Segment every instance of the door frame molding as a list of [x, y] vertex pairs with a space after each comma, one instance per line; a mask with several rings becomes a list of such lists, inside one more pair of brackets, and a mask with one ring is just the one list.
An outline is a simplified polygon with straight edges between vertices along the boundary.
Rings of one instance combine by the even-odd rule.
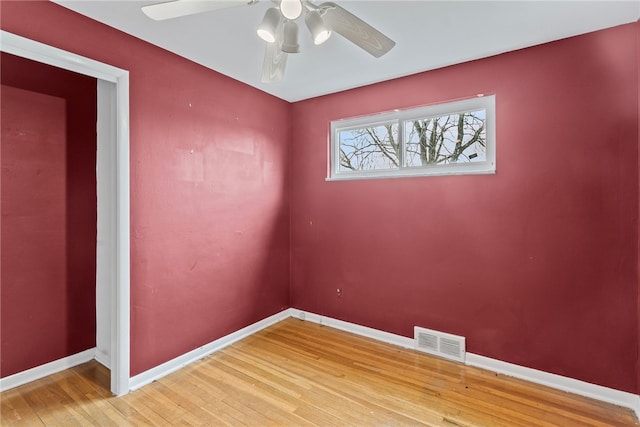
[[[111, 388], [112, 393], [119, 396], [129, 392], [130, 372], [130, 195], [129, 146], [129, 71], [119, 68], [1, 30], [0, 31], [0, 51], [75, 72], [98, 79], [98, 104], [103, 106], [98, 113], [98, 121], [106, 131], [98, 133], [98, 140], [110, 149], [97, 151], [97, 165], [105, 165], [106, 185], [116, 204], [101, 202], [99, 193], [98, 212], [98, 227], [102, 220], [113, 225], [103, 232], [105, 250], [98, 251], [96, 270], [108, 269], [106, 276], [97, 270], [97, 278], [107, 277], [108, 283], [97, 283], [97, 286], [106, 286], [109, 291], [109, 308], [111, 345], [110, 352]], [[103, 171], [99, 171], [96, 179], [105, 179]]]

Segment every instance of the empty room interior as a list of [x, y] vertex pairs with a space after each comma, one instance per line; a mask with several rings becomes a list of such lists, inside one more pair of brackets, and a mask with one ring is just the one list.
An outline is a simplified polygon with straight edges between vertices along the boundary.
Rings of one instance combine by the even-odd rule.
[[216, 1], [55, 1], [0, 1], [1, 165], [0, 401], [2, 425], [244, 425], [616, 426], [637, 425], [640, 414], [640, 174], [640, 1], [340, 1], [324, 3], [304, 0]]

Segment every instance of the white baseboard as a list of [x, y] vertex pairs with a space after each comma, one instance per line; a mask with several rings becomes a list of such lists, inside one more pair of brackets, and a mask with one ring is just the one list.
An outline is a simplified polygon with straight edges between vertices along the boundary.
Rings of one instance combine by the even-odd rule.
[[8, 376], [0, 379], [0, 392], [8, 390], [62, 371], [87, 362], [94, 359], [96, 351], [95, 347], [82, 352], [60, 359]]
[[178, 370], [187, 365], [203, 358], [214, 352], [232, 344], [267, 327], [279, 322], [291, 316], [291, 309], [287, 309], [269, 317], [223, 337], [162, 364], [139, 374], [131, 378], [129, 382], [130, 390], [132, 391], [150, 383], [173, 372]]
[[103, 351], [96, 347], [95, 356], [96, 361], [97, 361], [108, 369], [110, 369], [110, 355], [107, 353]]
[[567, 377], [513, 364], [471, 353], [467, 353], [467, 357], [466, 364], [528, 381], [572, 393], [587, 397], [633, 409], [640, 419], [640, 414], [638, 406], [640, 396], [633, 394]]
[[[637, 417], [640, 418], [640, 396], [638, 395], [594, 384], [509, 363], [467, 352], [465, 364], [525, 380], [591, 398], [629, 408], [635, 411]], [[415, 348], [413, 339], [348, 322], [295, 309], [290, 309], [293, 317], [324, 325], [406, 348]]]
[[306, 320], [348, 332], [378, 340], [405, 348], [414, 348], [414, 340], [410, 338], [359, 325], [320, 315], [295, 309], [291, 309], [291, 316], [299, 319]]

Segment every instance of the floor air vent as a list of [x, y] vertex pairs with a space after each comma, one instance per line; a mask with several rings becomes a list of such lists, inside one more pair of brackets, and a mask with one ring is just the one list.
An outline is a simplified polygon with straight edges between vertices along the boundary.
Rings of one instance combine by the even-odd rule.
[[463, 337], [423, 328], [415, 326], [414, 330], [415, 338], [415, 349], [431, 354], [449, 359], [464, 362], [465, 360], [465, 338]]

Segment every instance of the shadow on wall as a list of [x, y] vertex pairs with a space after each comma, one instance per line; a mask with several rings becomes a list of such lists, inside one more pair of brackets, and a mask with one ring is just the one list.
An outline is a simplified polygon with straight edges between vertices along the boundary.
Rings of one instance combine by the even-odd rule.
[[[210, 94], [200, 89], [180, 89], [178, 101], [174, 93], [158, 93], [152, 108], [141, 113], [145, 117], [138, 117], [138, 127], [144, 121], [166, 123], [162, 132], [149, 131], [144, 138], [154, 142], [152, 147], [138, 146], [132, 157], [138, 159], [133, 169], [135, 187], [132, 192], [132, 302], [132, 375], [136, 375], [289, 307], [289, 228], [287, 119], [288, 105], [242, 85], [233, 98], [212, 102]], [[202, 75], [203, 83], [209, 83], [211, 94], [216, 94], [217, 77], [208, 72]], [[230, 94], [235, 92], [225, 85]], [[186, 66], [179, 71], [188, 72]]]

